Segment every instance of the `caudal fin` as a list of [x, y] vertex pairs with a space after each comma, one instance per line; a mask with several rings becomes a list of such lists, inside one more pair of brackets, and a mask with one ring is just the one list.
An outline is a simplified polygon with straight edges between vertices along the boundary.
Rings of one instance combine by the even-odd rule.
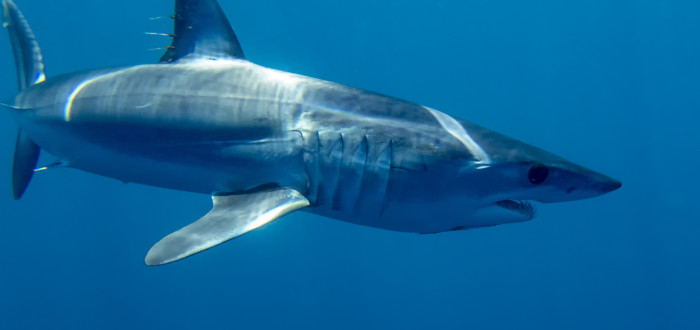
[[17, 137], [14, 156], [12, 178], [12, 188], [14, 198], [18, 200], [22, 197], [28, 186], [34, 173], [37, 163], [40, 151], [40, 147], [32, 141], [20, 130]]
[[[4, 15], [4, 22], [3, 26], [7, 28], [9, 33], [14, 55], [19, 86], [21, 91], [33, 85], [43, 82], [45, 77], [43, 60], [39, 46], [33, 33], [27, 21], [12, 0], [2, 0]], [[25, 191], [33, 175], [39, 157], [40, 147], [35, 143], [20, 129], [17, 139], [14, 156], [12, 177], [13, 193], [15, 199], [21, 198]]]

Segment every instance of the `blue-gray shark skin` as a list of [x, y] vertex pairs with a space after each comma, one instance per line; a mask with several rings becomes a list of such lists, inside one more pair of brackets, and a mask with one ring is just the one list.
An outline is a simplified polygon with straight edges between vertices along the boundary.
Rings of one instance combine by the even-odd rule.
[[395, 231], [429, 233], [475, 228], [531, 220], [536, 214], [531, 202], [564, 202], [597, 196], [621, 187], [618, 181], [516, 140], [424, 106], [322, 80], [261, 67], [247, 60], [229, 23], [215, 0], [176, 0], [174, 41], [158, 64], [99, 70], [45, 78], [40, 49], [25, 19], [11, 0], [3, 0], [5, 25], [10, 31], [22, 91], [6, 107], [20, 127], [12, 179], [17, 199], [29, 183], [40, 148], [61, 159], [59, 164], [124, 181], [212, 195], [214, 208], [200, 220], [165, 237], [150, 250], [145, 260], [149, 266], [169, 263], [217, 245], [299, 209], [343, 221]]

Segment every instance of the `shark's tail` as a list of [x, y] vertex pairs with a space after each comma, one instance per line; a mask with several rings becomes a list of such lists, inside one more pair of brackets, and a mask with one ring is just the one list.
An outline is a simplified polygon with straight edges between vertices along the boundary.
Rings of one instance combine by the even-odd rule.
[[[4, 12], [4, 27], [8, 28], [14, 54], [18, 80], [20, 91], [34, 85], [43, 82], [45, 77], [43, 60], [39, 46], [28, 23], [12, 0], [2, 0]], [[14, 156], [12, 177], [13, 193], [15, 199], [21, 198], [25, 191], [33, 175], [39, 157], [40, 147], [35, 143], [20, 129], [18, 133]]]

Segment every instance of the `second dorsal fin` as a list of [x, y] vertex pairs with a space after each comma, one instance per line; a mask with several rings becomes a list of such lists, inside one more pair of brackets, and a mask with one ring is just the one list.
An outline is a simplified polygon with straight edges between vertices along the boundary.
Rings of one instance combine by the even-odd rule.
[[186, 57], [191, 58], [210, 58], [214, 59], [227, 58], [245, 58], [239, 42], [228, 20], [216, 0], [176, 0], [174, 20], [175, 20], [174, 37], [172, 44], [160, 60], [161, 63], [170, 63]]

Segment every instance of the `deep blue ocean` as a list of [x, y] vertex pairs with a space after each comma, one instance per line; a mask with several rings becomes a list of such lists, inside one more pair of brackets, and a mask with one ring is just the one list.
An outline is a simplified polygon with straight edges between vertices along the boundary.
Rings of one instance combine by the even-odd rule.
[[[165, 235], [199, 218], [211, 208], [208, 196], [124, 183], [71, 169], [55, 169], [37, 174], [22, 201], [11, 199], [10, 171], [16, 126], [8, 114], [0, 115], [0, 256], [0, 329], [609, 329], [700, 329], [700, 204], [698, 200], [700, 148], [700, 0], [546, 0], [332, 1], [220, 0], [250, 60], [259, 64], [412, 100], [509, 135], [621, 180], [622, 189], [595, 199], [539, 206], [536, 220], [471, 231], [420, 235], [377, 230], [298, 212], [223, 245], [169, 266], [146, 267], [143, 260], [148, 249]], [[171, 32], [171, 19], [149, 19], [172, 14], [174, 0], [70, 1], [16, 0], [41, 44], [48, 76], [88, 69], [157, 62], [169, 40], [143, 32]], [[18, 91], [8, 33], [1, 31], [0, 46], [0, 99], [8, 100]], [[54, 160], [44, 153], [41, 164]]]

